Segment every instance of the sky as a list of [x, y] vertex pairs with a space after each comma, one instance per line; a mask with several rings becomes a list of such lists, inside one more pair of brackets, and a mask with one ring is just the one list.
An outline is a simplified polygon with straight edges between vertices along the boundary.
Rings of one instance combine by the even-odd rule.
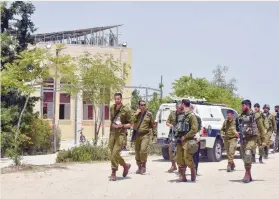
[[32, 19], [38, 29], [38, 33], [61, 31], [120, 24], [125, 24], [120, 29], [122, 41], [127, 41], [128, 47], [132, 48], [133, 54], [132, 68], [133, 86], [146, 86], [157, 88], [160, 82], [160, 76], [163, 75], [164, 97], [172, 91], [172, 82], [184, 75], [192, 73], [194, 77], [203, 77], [212, 80], [212, 72], [217, 65], [225, 65], [229, 67], [227, 78], [236, 78], [239, 96], [250, 99], [253, 103], [270, 104], [272, 108], [279, 103], [279, 2], [33, 2], [36, 8]]

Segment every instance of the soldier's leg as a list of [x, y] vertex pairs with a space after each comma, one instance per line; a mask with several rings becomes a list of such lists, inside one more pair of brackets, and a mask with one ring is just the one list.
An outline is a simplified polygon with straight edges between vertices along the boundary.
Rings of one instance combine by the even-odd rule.
[[114, 152], [113, 154], [113, 150], [115, 143], [115, 133], [110, 133], [109, 138], [109, 147], [111, 154], [111, 163], [112, 173], [110, 179], [110, 180], [115, 181], [116, 179], [116, 172], [118, 169], [118, 165]]
[[175, 158], [173, 150], [173, 146], [171, 146], [175, 144], [172, 142], [169, 143], [169, 149], [168, 147], [169, 151], [168, 149], [170, 159], [172, 164], [170, 169], [167, 171], [171, 173], [172, 172], [176, 170], [177, 170], [176, 163], [175, 162]]
[[271, 141], [272, 132], [270, 130], [268, 133], [268, 138], [267, 143], [268, 141], [267, 146], [267, 153], [266, 151], [268, 157], [270, 147]]
[[231, 170], [231, 165], [232, 163], [230, 159], [231, 159], [230, 154], [229, 147], [230, 149], [229, 145], [230, 147], [229, 140], [224, 140], [224, 147], [226, 151], [228, 160], [227, 168], [227, 172], [230, 172]]
[[188, 149], [187, 145], [188, 147], [189, 142], [186, 141], [183, 145], [184, 151], [184, 158], [186, 165], [186, 167], [189, 167], [191, 172], [191, 181], [195, 181], [196, 179], [196, 171], [194, 162], [193, 158], [193, 154], [189, 153]]
[[262, 146], [262, 142], [260, 137], [257, 141], [257, 144], [259, 152], [259, 163], [263, 164], [261, 163], [263, 163], [262, 157], [263, 159], [264, 153], [264, 148]]
[[274, 152], [278, 152], [279, 150], [278, 151], [279, 143], [279, 132], [277, 132], [275, 139], [274, 150], [273, 148]]
[[235, 169], [234, 158], [235, 152], [237, 148], [237, 139], [235, 138], [230, 140], [230, 145], [229, 150], [231, 162], [231, 169], [233, 170]]
[[126, 145], [127, 147], [127, 138], [128, 134], [126, 132], [126, 136], [125, 134], [123, 144], [122, 150], [127, 150]]
[[140, 147], [140, 153], [141, 169], [141, 174], [145, 173], [146, 171], [146, 165], [148, 154], [148, 153], [150, 146], [150, 134], [147, 134], [142, 136], [142, 139]]
[[123, 171], [123, 177], [126, 177], [131, 166], [130, 164], [126, 164], [124, 160], [121, 156], [120, 154], [122, 146], [123, 146], [124, 139], [125, 139], [124, 137], [125, 135], [118, 133], [116, 133], [115, 143], [112, 154], [114, 155], [115, 159], [116, 162], [122, 166], [124, 170]]
[[176, 160], [179, 168], [179, 172], [180, 176], [178, 180], [179, 182], [183, 182], [187, 181], [185, 171], [186, 173], [186, 165], [184, 159], [184, 150], [181, 144], [177, 144], [176, 147]]
[[140, 135], [136, 135], [135, 142], [135, 159], [138, 167], [138, 171], [137, 169], [136, 174], [140, 174], [141, 168], [140, 153], [141, 140], [141, 136]]
[[256, 139], [248, 139], [250, 140], [246, 140], [246, 142], [244, 146], [244, 161], [245, 171], [246, 169], [245, 175], [242, 181], [246, 183], [250, 182], [251, 181], [252, 181], [251, 173], [252, 161], [252, 152], [256, 145]]
[[198, 144], [198, 150], [193, 156], [193, 158], [195, 166], [196, 172], [198, 171], [199, 158], [200, 152], [200, 142], [196, 143]]

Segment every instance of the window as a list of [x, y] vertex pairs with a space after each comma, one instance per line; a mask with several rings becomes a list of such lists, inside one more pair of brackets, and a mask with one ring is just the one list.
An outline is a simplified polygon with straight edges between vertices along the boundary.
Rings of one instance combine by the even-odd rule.
[[46, 78], [44, 81], [43, 94], [43, 104], [42, 102], [43, 108], [42, 106], [43, 118], [45, 119], [49, 119], [53, 118], [53, 106], [54, 108], [53, 99], [53, 82], [54, 82], [52, 78]]
[[71, 98], [69, 94], [63, 93], [60, 94], [59, 112], [59, 119], [64, 120], [70, 120], [70, 116], [71, 106], [70, 102]]
[[109, 117], [110, 114], [109, 111], [109, 106], [107, 105], [105, 105], [105, 120], [109, 120], [110, 115]]
[[83, 104], [83, 120], [93, 120], [93, 105], [84, 101]]
[[[221, 110], [223, 115], [226, 120], [227, 116], [227, 111], [232, 109], [226, 109], [222, 108]], [[238, 116], [238, 115], [234, 110], [234, 118], [235, 120]]]

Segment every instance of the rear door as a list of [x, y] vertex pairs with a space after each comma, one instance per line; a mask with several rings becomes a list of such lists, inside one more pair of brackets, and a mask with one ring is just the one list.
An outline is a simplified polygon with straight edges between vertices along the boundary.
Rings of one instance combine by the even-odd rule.
[[167, 138], [169, 133], [169, 128], [166, 124], [166, 122], [168, 118], [171, 111], [175, 110], [175, 107], [169, 106], [162, 106], [160, 110], [159, 116], [158, 118], [157, 137], [158, 138]]

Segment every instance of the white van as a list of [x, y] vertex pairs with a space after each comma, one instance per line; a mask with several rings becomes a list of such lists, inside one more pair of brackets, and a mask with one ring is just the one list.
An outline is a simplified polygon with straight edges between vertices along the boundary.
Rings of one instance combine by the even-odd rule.
[[[201, 155], [207, 156], [209, 161], [216, 162], [221, 161], [222, 157], [222, 152], [224, 149], [223, 139], [221, 138], [220, 131], [222, 127], [224, 121], [227, 117], [227, 110], [232, 110], [236, 113], [234, 115], [237, 119], [238, 115], [236, 111], [223, 105], [211, 104], [204, 101], [197, 100], [193, 101], [191, 99], [191, 103], [194, 107], [194, 112], [200, 116], [202, 123], [203, 135], [200, 142], [201, 144]], [[171, 111], [176, 111], [176, 103], [167, 103], [161, 105], [156, 115], [155, 123], [157, 127], [157, 141], [154, 145], [162, 147], [162, 152], [163, 158], [167, 160], [169, 159], [168, 150], [168, 141], [169, 127], [165, 124]]]

